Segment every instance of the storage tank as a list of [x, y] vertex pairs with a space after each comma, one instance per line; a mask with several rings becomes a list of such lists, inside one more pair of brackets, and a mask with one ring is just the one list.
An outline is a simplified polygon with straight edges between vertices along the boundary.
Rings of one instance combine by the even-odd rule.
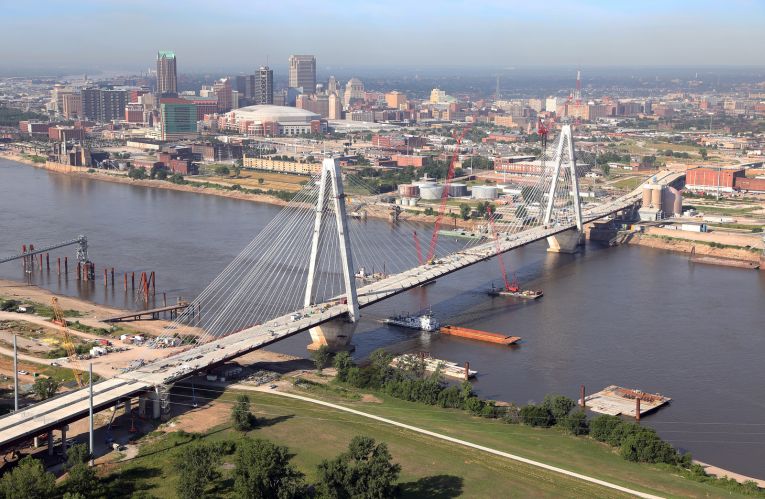
[[435, 186], [438, 184], [434, 181], [426, 180], [428, 181], [417, 181], [413, 182], [413, 185], [415, 185], [421, 188], [424, 187]]
[[419, 186], [411, 184], [402, 184], [398, 186], [399, 193], [402, 197], [406, 197], [411, 198], [418, 197], [420, 189]]
[[486, 185], [480, 186], [477, 185], [472, 187], [472, 197], [475, 199], [496, 199], [498, 196], [498, 187]]
[[666, 187], [663, 192], [663, 203], [661, 208], [666, 215], [671, 213], [676, 216], [682, 216], [682, 195], [678, 190], [672, 187]]
[[652, 191], [650, 186], [646, 185], [643, 189], [642, 198], [642, 206], [646, 208], [649, 208], [651, 203], [651, 193]]
[[444, 187], [440, 185], [422, 185], [419, 187], [420, 191], [420, 197], [423, 199], [430, 200], [441, 199], [444, 191]]
[[662, 203], [662, 187], [664, 186], [658, 185], [652, 185], [651, 188], [652, 189], [651, 196], [651, 204], [653, 208], [657, 209], [661, 209]]
[[448, 195], [451, 197], [464, 197], [468, 195], [467, 185], [463, 183], [453, 183], [448, 186]]

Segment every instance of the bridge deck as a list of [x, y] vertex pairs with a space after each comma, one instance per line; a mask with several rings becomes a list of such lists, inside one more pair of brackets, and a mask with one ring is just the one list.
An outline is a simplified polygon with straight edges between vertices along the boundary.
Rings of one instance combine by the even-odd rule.
[[[348, 306], [337, 301], [312, 306], [298, 311], [300, 318], [294, 321], [289, 313], [262, 324], [245, 329], [208, 343], [194, 347], [95, 385], [94, 405], [103, 408], [127, 396], [157, 385], [173, 383], [193, 373], [224, 362], [324, 323], [346, 315]], [[515, 234], [508, 234], [500, 238], [498, 251], [496, 241], [490, 241], [450, 255], [431, 265], [423, 265], [364, 286], [358, 289], [360, 307], [365, 307], [430, 281], [511, 250], [571, 229], [576, 226], [571, 223], [549, 227], [537, 227]], [[88, 413], [88, 395], [87, 387], [29, 407], [20, 412], [0, 418], [0, 447], [29, 437], [50, 428], [57, 428]], [[586, 224], [626, 208], [641, 198], [641, 187], [626, 195], [583, 214]], [[657, 181], [668, 184], [683, 174], [664, 172], [657, 176]]]

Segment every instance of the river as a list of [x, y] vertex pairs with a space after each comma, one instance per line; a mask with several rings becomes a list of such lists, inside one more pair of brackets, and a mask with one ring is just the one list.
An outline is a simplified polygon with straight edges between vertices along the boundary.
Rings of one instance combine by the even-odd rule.
[[[643, 419], [642, 423], [656, 428], [663, 437], [700, 460], [765, 479], [765, 276], [765, 272], [689, 264], [683, 255], [635, 246], [604, 248], [590, 244], [578, 255], [550, 254], [542, 242], [511, 252], [504, 261], [524, 285], [544, 290], [544, 297], [534, 302], [517, 302], [484, 294], [491, 282], [499, 283], [499, 267], [494, 259], [441, 279], [434, 285], [412, 291], [365, 309], [354, 339], [360, 357], [381, 346], [398, 350], [425, 350], [439, 358], [469, 363], [480, 372], [474, 387], [481, 396], [520, 403], [538, 402], [551, 391], [577, 398], [580, 383], [591, 392], [613, 384], [661, 393], [674, 399], [670, 405]], [[275, 206], [206, 195], [126, 185], [65, 176], [0, 159], [0, 256], [16, 253], [24, 242], [39, 246], [87, 234], [91, 258], [97, 266], [97, 282], [87, 285], [58, 277], [54, 271], [31, 273], [32, 282], [58, 292], [128, 309], [138, 304], [118, 286], [105, 288], [99, 284], [103, 264], [124, 271], [156, 271], [158, 291], [165, 291], [171, 299], [196, 296], [281, 208]], [[382, 326], [379, 320], [398, 312], [413, 312], [429, 307], [444, 322], [520, 336], [524, 339], [517, 347], [507, 348], [451, 337], [431, 337]], [[273, 350], [304, 356], [308, 333], [275, 344]], [[22, 281], [28, 279], [18, 262], [0, 265], [0, 277]], [[387, 222], [370, 220], [366, 230], [388, 230]], [[52, 256], [69, 256], [71, 270], [75, 249], [57, 250]]]

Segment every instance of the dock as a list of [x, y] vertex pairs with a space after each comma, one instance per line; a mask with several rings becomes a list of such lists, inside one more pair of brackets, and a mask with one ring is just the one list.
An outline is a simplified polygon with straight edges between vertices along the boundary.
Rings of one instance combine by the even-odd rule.
[[[656, 394], [647, 393], [636, 389], [632, 389], [611, 385], [596, 393], [585, 397], [585, 407], [597, 413], [612, 415], [623, 415], [633, 417], [639, 420], [641, 416], [652, 412], [669, 403], [671, 398]], [[582, 404], [581, 397], [578, 402]]]
[[479, 372], [469, 369], [469, 363], [466, 362], [464, 367], [454, 362], [434, 358], [423, 353], [419, 355], [411, 354], [405, 354], [395, 357], [391, 362], [391, 367], [403, 367], [407, 365], [412, 365], [421, 360], [424, 364], [425, 371], [430, 372], [438, 371], [445, 376], [458, 379], [468, 379], [475, 378]]
[[127, 321], [142, 320], [146, 318], [154, 320], [158, 320], [161, 313], [169, 313], [171, 319], [177, 318], [177, 311], [186, 309], [189, 305], [188, 302], [183, 301], [177, 304], [133, 312], [103, 319], [103, 322], [109, 323]]
[[501, 333], [497, 333], [472, 329], [457, 326], [447, 325], [440, 328], [442, 334], [460, 337], [475, 340], [493, 343], [505, 345], [510, 345], [515, 344], [522, 339], [519, 337], [505, 335]]

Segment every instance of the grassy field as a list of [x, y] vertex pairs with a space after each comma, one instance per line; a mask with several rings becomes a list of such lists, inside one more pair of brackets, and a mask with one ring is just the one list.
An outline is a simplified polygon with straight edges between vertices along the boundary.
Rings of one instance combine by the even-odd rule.
[[646, 181], [646, 177], [638, 176], [636, 177], [630, 177], [615, 181], [613, 185], [615, 188], [627, 190], [633, 190]]
[[[293, 192], [297, 192], [303, 188], [303, 183], [309, 181], [309, 177], [307, 176], [268, 172], [264, 171], [241, 170], [239, 177], [235, 178], [222, 176], [210, 175], [209, 180], [241, 185], [242, 187], [255, 189], [270, 190], [277, 190]], [[262, 184], [258, 179], [263, 179]]]
[[[249, 435], [288, 446], [294, 455], [293, 462], [312, 481], [316, 479], [315, 467], [323, 459], [331, 458], [344, 451], [352, 436], [363, 434], [387, 443], [394, 458], [402, 467], [400, 485], [404, 497], [595, 497], [620, 497], [616, 492], [534, 467], [459, 446], [326, 407], [265, 393], [248, 392], [256, 415], [262, 424]], [[378, 395], [354, 401], [357, 397], [328, 390], [320, 396], [361, 410], [550, 463], [628, 486], [668, 496], [705, 497], [728, 495], [727, 491], [685, 479], [658, 466], [640, 465], [624, 461], [609, 448], [592, 440], [565, 435], [557, 430], [536, 429], [472, 417], [461, 411], [439, 409], [392, 399]], [[191, 440], [185, 434], [156, 432], [144, 438], [139, 456], [127, 462], [109, 466], [105, 481], [113, 497], [128, 497], [135, 492], [142, 491], [156, 497], [173, 497], [177, 479], [170, 464], [177, 449]], [[227, 393], [216, 401], [218, 419], [223, 423], [208, 431], [203, 438], [211, 440], [239, 439], [226, 420], [234, 394]], [[214, 485], [215, 496], [227, 497], [231, 495], [231, 466], [224, 464], [221, 479]], [[224, 456], [224, 463], [233, 463], [233, 456]]]

